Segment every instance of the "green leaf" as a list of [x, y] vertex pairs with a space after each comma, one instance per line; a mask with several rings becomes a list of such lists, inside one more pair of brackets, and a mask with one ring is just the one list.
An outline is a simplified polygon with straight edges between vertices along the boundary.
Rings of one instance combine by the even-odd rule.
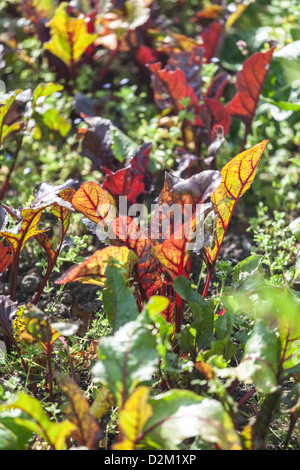
[[95, 365], [93, 369], [94, 379], [95, 382], [99, 381], [107, 386], [114, 395], [117, 401], [118, 406], [122, 407], [130, 394], [138, 384], [151, 381], [153, 374], [158, 370], [159, 357], [156, 348], [156, 339], [152, 332], [152, 326], [151, 321], [145, 313], [139, 315], [136, 320], [127, 323], [119, 328], [114, 335], [101, 338], [98, 352], [99, 360]]
[[278, 63], [282, 70], [282, 72], [287, 83], [292, 84], [299, 79], [300, 68], [299, 64], [300, 52], [300, 40], [297, 40], [275, 51], [273, 58], [274, 66]]
[[26, 450], [30, 439], [32, 435], [31, 431], [16, 422], [16, 419], [25, 418], [26, 414], [18, 410], [14, 410], [9, 412], [2, 412], [0, 415], [0, 450]]
[[20, 119], [14, 121], [12, 124], [7, 124], [8, 117], [11, 110], [13, 110], [13, 106], [17, 96], [22, 90], [18, 89], [12, 93], [4, 100], [0, 104], [0, 147], [1, 147], [6, 137], [12, 132], [20, 129], [21, 125], [21, 120], [19, 115], [18, 118]]
[[254, 383], [258, 390], [265, 394], [272, 393], [277, 390], [278, 385], [277, 376], [280, 360], [280, 342], [276, 330], [270, 328], [259, 318], [255, 323], [253, 330], [245, 346], [244, 356], [243, 359], [236, 369], [236, 374], [240, 381]]
[[173, 389], [171, 391], [161, 394], [149, 399], [148, 403], [152, 408], [152, 416], [148, 420], [141, 434], [141, 438], [139, 444], [142, 448], [153, 449], [176, 450], [182, 441], [195, 436], [199, 436], [207, 442], [217, 444], [224, 450], [236, 450], [241, 449], [239, 437], [235, 430], [230, 417], [224, 409], [221, 403], [216, 400], [207, 398], [203, 398], [193, 392], [186, 390]]
[[66, 441], [74, 427], [73, 424], [68, 421], [64, 421], [60, 423], [56, 423], [50, 420], [48, 416], [45, 412], [39, 400], [23, 393], [20, 393], [15, 396], [9, 401], [1, 405], [0, 406], [0, 412], [4, 410], [20, 410], [24, 412], [14, 418], [15, 423], [22, 428], [25, 428], [32, 433], [36, 433], [49, 443], [54, 450], [62, 450], [66, 449]]
[[130, 138], [116, 127], [112, 126], [113, 135], [113, 139], [112, 148], [115, 158], [122, 162], [127, 158], [131, 157], [139, 150], [139, 145], [137, 144]]
[[178, 276], [173, 283], [173, 288], [178, 295], [184, 300], [188, 302], [192, 312], [194, 321], [205, 321], [208, 327], [213, 325], [213, 301], [204, 299], [202, 295], [194, 290], [190, 281], [182, 276]]
[[108, 263], [105, 273], [106, 280], [105, 284], [105, 288], [103, 291], [103, 300], [104, 308], [114, 332], [118, 330], [122, 326], [127, 323], [136, 319], [139, 312], [133, 293], [126, 285], [124, 278], [120, 272], [120, 268]]
[[184, 327], [180, 334], [176, 334], [176, 338], [182, 352], [188, 352], [194, 357], [196, 356], [200, 349], [207, 347], [213, 338], [213, 321], [214, 317], [213, 308], [213, 301], [204, 299], [199, 293], [194, 290], [190, 281], [182, 276], [178, 276], [173, 283], [173, 288], [181, 298], [188, 302], [192, 312], [193, 318], [192, 324]]
[[262, 268], [263, 256], [257, 255], [252, 255], [239, 263], [234, 269], [232, 277], [232, 283], [229, 288], [224, 291], [226, 293], [231, 292], [236, 293], [249, 295], [254, 292], [259, 288], [263, 287], [264, 283], [264, 272]]
[[57, 84], [50, 82], [52, 83], [42, 83], [38, 85], [35, 89], [33, 93], [33, 100], [32, 104], [33, 108], [41, 104], [48, 97], [54, 93], [63, 90], [63, 86], [59, 84]]
[[59, 132], [61, 136], [65, 137], [67, 135], [71, 128], [71, 123], [64, 118], [57, 109], [48, 109], [41, 115], [41, 119], [44, 125], [46, 125], [50, 130], [55, 132]]
[[299, 217], [295, 219], [289, 224], [289, 227], [294, 236], [298, 239], [296, 240], [300, 240], [300, 217]]

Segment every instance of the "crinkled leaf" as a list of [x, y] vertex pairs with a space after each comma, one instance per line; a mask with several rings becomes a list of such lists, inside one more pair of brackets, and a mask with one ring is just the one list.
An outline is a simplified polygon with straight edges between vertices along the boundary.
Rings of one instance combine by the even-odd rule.
[[38, 229], [38, 225], [42, 214], [43, 208], [34, 209], [30, 208], [24, 208], [21, 212], [21, 220], [16, 226], [11, 229], [6, 231], [0, 232], [0, 236], [4, 237], [10, 243], [12, 247], [14, 256], [18, 256], [22, 250], [25, 244], [28, 239], [44, 232]]
[[115, 397], [119, 407], [123, 408], [127, 399], [130, 394], [138, 385], [151, 380], [153, 373], [157, 370], [159, 358], [156, 348], [156, 339], [152, 332], [149, 322], [149, 318], [145, 319], [145, 315], [140, 314], [136, 320], [127, 323], [118, 329], [114, 335], [101, 338], [98, 352], [99, 360], [96, 364], [93, 369], [94, 380], [106, 384]]
[[176, 450], [181, 442], [189, 437], [200, 436], [205, 442], [216, 444], [223, 450], [241, 450], [241, 445], [239, 437], [235, 431], [233, 423], [229, 415], [224, 409], [221, 403], [216, 400], [207, 398], [203, 398], [191, 391], [174, 389], [174, 390], [164, 393], [148, 399], [149, 404], [152, 408], [153, 413], [146, 423], [140, 436], [138, 444], [143, 448], [150, 449]]

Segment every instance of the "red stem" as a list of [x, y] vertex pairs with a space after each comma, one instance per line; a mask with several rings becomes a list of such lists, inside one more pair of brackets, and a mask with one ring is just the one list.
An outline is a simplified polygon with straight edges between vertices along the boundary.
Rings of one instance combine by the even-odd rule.
[[206, 280], [203, 292], [202, 294], [203, 298], [206, 298], [211, 281], [211, 280], [213, 273], [215, 265], [216, 264], [212, 264], [209, 269]]
[[237, 407], [240, 408], [245, 404], [248, 400], [256, 391], [256, 387], [252, 387], [238, 402]]

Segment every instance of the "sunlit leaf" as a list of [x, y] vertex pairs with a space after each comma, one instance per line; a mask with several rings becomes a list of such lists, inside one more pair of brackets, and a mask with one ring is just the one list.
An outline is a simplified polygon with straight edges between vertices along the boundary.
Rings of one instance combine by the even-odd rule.
[[135, 441], [143, 429], [144, 426], [152, 414], [152, 409], [148, 402], [148, 400], [150, 389], [144, 386], [141, 386], [134, 390], [127, 400], [124, 406], [120, 411], [119, 416], [119, 429], [123, 440], [112, 447], [116, 450], [135, 450]]
[[20, 129], [21, 125], [21, 121], [20, 118], [11, 120], [9, 115], [14, 103], [17, 96], [22, 90], [15, 90], [12, 94], [0, 103], [0, 147], [1, 147], [6, 137], [12, 132]]
[[37, 434], [50, 444], [53, 450], [66, 450], [66, 440], [69, 438], [74, 426], [70, 421], [63, 421], [59, 423], [51, 421], [48, 415], [44, 410], [40, 401], [37, 399], [19, 392], [17, 396], [12, 397], [12, 399], [0, 405], [0, 412], [5, 409], [12, 410], [10, 409], [20, 410], [26, 413], [26, 415], [22, 414], [15, 417], [15, 423], [23, 428], [25, 428], [32, 432]]
[[134, 252], [126, 247], [108, 246], [101, 250], [98, 250], [92, 255], [79, 265], [72, 267], [57, 280], [54, 282], [57, 284], [64, 284], [68, 282], [79, 282], [93, 284], [103, 286], [105, 282], [105, 273], [107, 265], [110, 259], [116, 260], [124, 269], [128, 276], [138, 259]]
[[216, 444], [223, 450], [241, 450], [241, 444], [238, 434], [235, 432], [233, 423], [229, 415], [224, 409], [221, 403], [216, 400], [202, 397], [193, 392], [186, 390], [173, 389], [169, 391], [148, 399], [148, 403], [152, 408], [153, 413], [146, 423], [141, 433], [138, 444], [143, 448], [170, 450], [178, 449], [181, 442], [185, 439], [196, 436], [200, 436], [205, 442]]
[[112, 222], [117, 217], [117, 209], [114, 198], [105, 190], [95, 183], [91, 182], [87, 182], [82, 185], [73, 196], [72, 203], [74, 207], [92, 221], [104, 228]]
[[14, 256], [19, 255], [28, 239], [44, 232], [38, 229], [38, 225], [42, 214], [43, 208], [34, 209], [28, 208], [24, 208], [21, 212], [21, 221], [13, 228], [3, 232], [0, 232], [0, 236], [4, 237], [10, 243], [12, 247]]
[[[200, 206], [216, 189], [222, 180], [219, 171], [204, 171], [191, 177], [187, 180], [177, 180], [171, 189], [169, 195], [165, 189], [159, 200], [156, 212], [151, 222], [151, 229], [152, 239], [157, 230], [153, 229], [155, 224], [159, 226], [160, 237], [162, 237], [162, 242], [159, 243], [152, 240], [153, 246], [152, 251], [155, 256], [173, 279], [183, 274], [186, 263], [190, 255], [190, 248], [189, 243], [194, 241], [195, 231], [197, 223], [197, 212]], [[165, 224], [165, 230], [162, 222], [160, 225], [158, 219], [162, 210], [162, 221], [169, 219], [169, 224]], [[170, 209], [175, 213], [173, 223], [170, 223]], [[172, 204], [168, 203], [161, 204], [161, 201], [166, 201], [170, 195]], [[188, 206], [191, 211], [186, 211]]]
[[18, 304], [10, 299], [9, 296], [0, 295], [0, 334], [1, 338], [4, 338], [5, 343], [11, 345], [13, 342], [12, 321], [18, 309]]
[[250, 188], [255, 175], [257, 166], [268, 141], [265, 140], [260, 143], [236, 156], [224, 166], [221, 172], [222, 177], [222, 181], [220, 185], [211, 196], [211, 200], [214, 206], [217, 215], [216, 238], [214, 246], [206, 249], [206, 253], [210, 263], [214, 264], [217, 258], [234, 209], [240, 197]]
[[93, 43], [97, 36], [96, 34], [90, 34], [89, 35], [84, 17], [80, 17], [74, 18], [68, 15], [67, 11], [68, 3], [63, 1], [57, 8], [53, 17], [47, 24], [50, 28], [51, 40], [44, 44], [44, 48], [60, 58], [69, 68], [73, 67], [79, 60], [88, 47]]
[[35, 89], [33, 93], [33, 99], [32, 104], [33, 108], [40, 105], [42, 103], [43, 103], [46, 98], [52, 95], [52, 94], [60, 91], [63, 90], [63, 86], [59, 84], [51, 83], [46, 83], [42, 84], [39, 84]]

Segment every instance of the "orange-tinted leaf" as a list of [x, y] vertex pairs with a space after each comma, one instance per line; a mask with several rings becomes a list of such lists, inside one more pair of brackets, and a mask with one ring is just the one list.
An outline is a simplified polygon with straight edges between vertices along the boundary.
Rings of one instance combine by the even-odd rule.
[[204, 19], [209, 20], [216, 19], [219, 17], [223, 10], [223, 8], [219, 5], [210, 4], [195, 14], [192, 19], [192, 22], [196, 22], [198, 20], [202, 20]]
[[40, 233], [36, 235], [35, 234], [35, 238], [42, 248], [44, 248], [47, 257], [48, 265], [53, 265], [55, 261], [56, 257], [56, 252], [53, 247], [53, 245], [46, 233]]
[[85, 183], [77, 190], [72, 199], [72, 203], [74, 207], [92, 221], [104, 227], [115, 219], [117, 214], [117, 208], [114, 199], [107, 191], [103, 189], [97, 184], [92, 182]]
[[266, 52], [259, 52], [255, 53], [244, 62], [242, 70], [237, 75], [236, 87], [237, 91], [234, 97], [226, 106], [229, 113], [233, 116], [242, 120], [249, 125], [252, 121], [257, 105], [272, 59], [273, 53], [276, 47], [272, 47]]
[[238, 200], [250, 187], [255, 176], [257, 166], [268, 141], [266, 140], [241, 153], [235, 157], [225, 165], [221, 172], [222, 177], [222, 181], [220, 185], [214, 192], [211, 197], [217, 216], [216, 229], [216, 238], [214, 246], [206, 249], [207, 258], [211, 264], [214, 264], [218, 256], [221, 245], [231, 218], [233, 212]]
[[152, 147], [152, 143], [145, 143], [141, 147], [131, 159], [126, 167], [115, 172], [107, 170], [107, 174], [102, 185], [102, 188], [108, 191], [118, 201], [118, 196], [126, 196], [130, 202], [135, 203], [138, 196], [144, 192], [147, 188], [148, 173], [147, 168], [149, 164], [149, 154]]
[[126, 271], [127, 276], [138, 261], [136, 254], [125, 246], [108, 246], [101, 250], [98, 250], [82, 263], [74, 267], [72, 267], [57, 280], [56, 279], [56, 284], [64, 284], [68, 282], [79, 282], [93, 284], [103, 286], [105, 282], [105, 272], [108, 262], [112, 259], [116, 260]]
[[9, 266], [12, 261], [12, 256], [10, 247], [7, 247], [2, 244], [2, 242], [0, 242], [0, 274], [5, 271], [5, 269]]

